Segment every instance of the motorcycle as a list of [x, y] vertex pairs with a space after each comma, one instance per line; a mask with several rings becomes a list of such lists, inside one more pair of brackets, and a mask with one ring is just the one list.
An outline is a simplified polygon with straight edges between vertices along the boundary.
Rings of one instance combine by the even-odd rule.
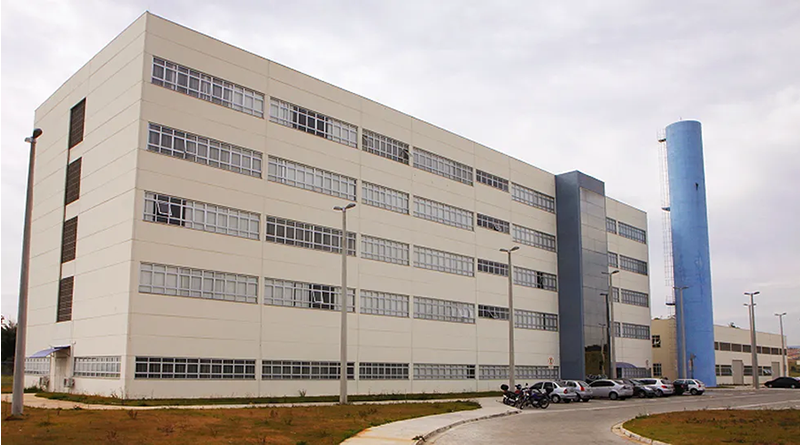
[[514, 386], [516, 386], [515, 391], [510, 391], [509, 385], [503, 384], [500, 386], [503, 393], [503, 398], [502, 402], [507, 405], [517, 407], [517, 405], [521, 399], [522, 393], [522, 386], [518, 384]]
[[520, 409], [524, 409], [527, 407], [545, 409], [549, 406], [550, 400], [548, 396], [536, 389], [531, 388], [527, 385], [523, 387], [517, 383], [515, 392], [509, 391], [509, 386], [504, 384], [500, 386], [504, 394], [503, 399], [503, 403]]

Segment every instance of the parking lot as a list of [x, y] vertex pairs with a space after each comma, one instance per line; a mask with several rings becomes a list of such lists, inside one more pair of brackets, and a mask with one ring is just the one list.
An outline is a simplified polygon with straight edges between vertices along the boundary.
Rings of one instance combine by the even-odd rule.
[[553, 404], [547, 409], [526, 409], [520, 414], [466, 424], [447, 431], [431, 439], [430, 443], [441, 445], [470, 444], [524, 444], [548, 440], [555, 442], [589, 444], [632, 443], [612, 433], [611, 426], [642, 414], [650, 414], [674, 411], [720, 408], [745, 409], [770, 409], [791, 408], [800, 409], [800, 390], [778, 389], [745, 390], [741, 389], [710, 389], [702, 396], [686, 395], [647, 399], [610, 400], [604, 399], [592, 400], [587, 403]]

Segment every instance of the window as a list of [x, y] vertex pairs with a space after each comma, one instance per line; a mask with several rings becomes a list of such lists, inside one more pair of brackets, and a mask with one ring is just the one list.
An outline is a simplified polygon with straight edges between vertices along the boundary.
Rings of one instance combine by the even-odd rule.
[[415, 146], [414, 151], [414, 167], [426, 171], [469, 185], [473, 185], [473, 171], [472, 167], [419, 148]]
[[653, 363], [653, 367], [652, 369], [654, 378], [655, 377], [659, 377], [663, 375], [662, 366], [662, 364], [658, 363]]
[[422, 297], [414, 297], [414, 318], [465, 323], [475, 323], [475, 309], [473, 304], [466, 303]]
[[509, 188], [509, 184], [507, 180], [501, 177], [476, 169], [476, 176], [477, 182], [499, 189], [503, 191], [508, 192]]
[[374, 184], [362, 181], [362, 202], [365, 204], [404, 214], [409, 214], [409, 194], [400, 191]]
[[731, 346], [731, 351], [734, 352], [742, 352], [742, 345], [740, 344], [732, 343]]
[[551, 367], [547, 366], [515, 366], [515, 378], [520, 379], [535, 379], [539, 380], [544, 379], [559, 379], [559, 367], [555, 366]]
[[486, 215], [481, 214], [477, 214], [477, 225], [481, 227], [499, 232], [508, 234], [510, 231], [510, 226], [508, 222]]
[[148, 150], [154, 152], [246, 175], [261, 178], [262, 172], [262, 153], [252, 150], [157, 124], [149, 123]]
[[359, 365], [359, 380], [407, 380], [409, 377], [409, 365], [406, 363], [385, 363], [361, 362]]
[[144, 357], [135, 357], [135, 378], [150, 379], [190, 379], [255, 380], [255, 360], [249, 359], [190, 358]]
[[155, 57], [153, 57], [152, 83], [169, 89], [261, 118], [264, 118], [264, 102], [265, 98], [263, 94], [253, 90], [201, 72]]
[[719, 344], [719, 342], [714, 342], [714, 349], [718, 351], [720, 349]]
[[484, 380], [503, 380], [508, 379], [508, 365], [478, 365], [479, 375], [479, 379]]
[[84, 139], [85, 116], [85, 111], [86, 99], [84, 98], [70, 110], [70, 116], [69, 131], [68, 144], [68, 148], [71, 148], [80, 143]]
[[606, 228], [607, 232], [615, 234], [617, 233], [617, 221], [614, 219], [606, 217]]
[[352, 147], [357, 149], [357, 140], [358, 128], [354, 125], [338, 120], [314, 111], [272, 97], [270, 101], [270, 121], [287, 127], [292, 128], [342, 144]]
[[145, 191], [144, 220], [146, 221], [177, 225], [193, 229], [257, 240], [259, 239], [260, 218], [259, 214], [231, 208]]
[[361, 235], [361, 256], [362, 258], [403, 265], [409, 265], [409, 245], [404, 243], [365, 235]]
[[[270, 242], [335, 253], [341, 253], [341, 243], [342, 231], [338, 229], [275, 217], [267, 215], [266, 222], [266, 240]], [[356, 256], [356, 234], [352, 232], [347, 232], [347, 243], [348, 255]]]
[[62, 230], [62, 239], [61, 262], [64, 263], [74, 260], [76, 256], [76, 247], [77, 229], [78, 219], [76, 216], [64, 222]]
[[[772, 374], [772, 370], [771, 366], [758, 366], [759, 374], [759, 376], [771, 376]], [[744, 367], [744, 376], [752, 376], [753, 371], [752, 370], [752, 366], [748, 365]]]
[[420, 218], [435, 222], [468, 230], [473, 230], [473, 212], [463, 209], [434, 201], [417, 196], [416, 195], [414, 200], [415, 210], [414, 216]]
[[726, 342], [720, 342], [720, 351], [731, 351], [731, 344]]
[[649, 298], [648, 294], [640, 292], [624, 289], [621, 290], [621, 301], [620, 298], [620, 289], [616, 287], [613, 288], [613, 298], [614, 302], [620, 302], [624, 304], [628, 304], [633, 305], [644, 307], [649, 307]]
[[742, 352], [747, 353], [751, 353], [752, 349], [751, 345], [745, 344], [743, 344]]
[[79, 199], [80, 193], [80, 182], [81, 176], [82, 158], [79, 158], [68, 165], [66, 175], [65, 198], [65, 205], [66, 205]]
[[478, 271], [492, 274], [504, 276], [508, 276], [508, 264], [482, 259], [477, 260], [478, 267]]
[[414, 380], [456, 380], [475, 379], [475, 365], [461, 364], [414, 364]]
[[635, 379], [647, 377], [651, 377], [651, 372], [649, 368], [640, 368], [635, 367], [631, 368], [617, 368], [618, 374], [623, 378]]
[[618, 222], [619, 230], [619, 235], [626, 238], [642, 243], [646, 244], [646, 231], [624, 223], [622, 222]]
[[732, 376], [732, 365], [722, 365], [716, 364], [715, 367], [716, 376]]
[[557, 291], [557, 279], [556, 275], [515, 266], [513, 271], [514, 275], [514, 284], [523, 286], [536, 288], [553, 291]]
[[511, 194], [512, 192], [512, 199], [527, 205], [553, 213], [555, 213], [555, 198], [534, 190], [512, 182]]
[[58, 297], [57, 316], [56, 322], [71, 321], [73, 300], [74, 282], [74, 277], [70, 276], [71, 277], [64, 278], [60, 280]]
[[25, 359], [24, 369], [24, 373], [31, 375], [50, 375], [50, 357], [33, 358], [29, 357]]
[[98, 357], [75, 357], [74, 362], [73, 375], [76, 377], [120, 378], [120, 356], [100, 356]]
[[268, 180], [296, 187], [350, 200], [356, 202], [356, 186], [357, 180], [353, 178], [317, 168], [270, 156], [268, 170]]
[[383, 292], [364, 290], [360, 290], [360, 313], [364, 314], [379, 315], [402, 317], [409, 317], [409, 297], [406, 295], [402, 295]]
[[[268, 305], [307, 308], [341, 311], [341, 287], [329, 285], [285, 280], [264, 278], [265, 285], [264, 304]], [[348, 299], [347, 308], [349, 312], [355, 312], [355, 292], [354, 288], [348, 288]]]
[[362, 132], [362, 149], [367, 152], [408, 165], [409, 163], [409, 145], [405, 143], [371, 131], [363, 129]]
[[660, 335], [652, 335], [651, 340], [652, 338], [652, 347], [655, 348], [661, 348], [661, 340]]
[[[341, 362], [331, 361], [301, 361], [279, 360], [262, 360], [262, 380], [339, 380], [341, 375]], [[348, 362], [347, 367], [347, 380], [354, 380], [354, 362]]]
[[515, 328], [554, 331], [558, 331], [558, 317], [556, 314], [552, 314], [515, 309], [514, 313], [515, 317]]
[[647, 275], [648, 273], [647, 263], [643, 261], [621, 255], [619, 255], [619, 267], [620, 269], [644, 275]]
[[418, 246], [414, 246], [415, 260], [414, 266], [420, 268], [461, 275], [468, 276], [474, 276], [474, 258], [461, 255]]
[[491, 306], [487, 305], [478, 305], [478, 317], [483, 318], [502, 320], [508, 320], [509, 316], [509, 309], [504, 307]]
[[612, 252], [608, 252], [608, 259], [609, 267], [614, 268], [618, 268], [619, 266], [619, 259], [617, 254]]
[[634, 339], [640, 339], [644, 340], [651, 339], [650, 331], [650, 327], [646, 325], [641, 325], [626, 323], [614, 322], [615, 333], [615, 337], [629, 338]]
[[513, 227], [513, 240], [520, 243], [531, 246], [554, 252], [556, 251], [556, 240], [555, 236], [514, 224]]
[[167, 265], [142, 262], [140, 266], [139, 287], [139, 292], [164, 295], [188, 297], [250, 303], [257, 303], [258, 278], [253, 276]]

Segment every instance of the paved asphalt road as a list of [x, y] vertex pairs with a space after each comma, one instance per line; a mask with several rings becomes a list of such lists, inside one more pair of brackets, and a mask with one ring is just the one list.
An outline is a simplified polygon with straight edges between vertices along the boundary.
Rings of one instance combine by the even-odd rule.
[[613, 425], [641, 414], [650, 414], [663, 412], [728, 407], [737, 409], [780, 408], [800, 408], [800, 390], [782, 389], [763, 389], [758, 391], [736, 390], [709, 390], [702, 396], [687, 395], [648, 399], [629, 399], [624, 401], [594, 400], [587, 403], [551, 404], [548, 409], [526, 409], [520, 414], [465, 424], [447, 431], [431, 439], [429, 443], [440, 445], [557, 443], [586, 445], [591, 444], [632, 444], [629, 440], [621, 438], [611, 431]]

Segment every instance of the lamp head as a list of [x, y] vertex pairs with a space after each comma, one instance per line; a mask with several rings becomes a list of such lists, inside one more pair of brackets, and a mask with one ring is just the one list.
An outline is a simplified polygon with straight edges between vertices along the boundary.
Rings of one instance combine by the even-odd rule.
[[621, 272], [618, 270], [614, 270], [610, 273], [611, 275]]
[[32, 136], [33, 139], [35, 139], [42, 135], [43, 131], [39, 128], [35, 128], [33, 131]]
[[354, 203], [349, 203], [345, 208], [345, 210], [350, 209], [355, 207], [357, 205]]

